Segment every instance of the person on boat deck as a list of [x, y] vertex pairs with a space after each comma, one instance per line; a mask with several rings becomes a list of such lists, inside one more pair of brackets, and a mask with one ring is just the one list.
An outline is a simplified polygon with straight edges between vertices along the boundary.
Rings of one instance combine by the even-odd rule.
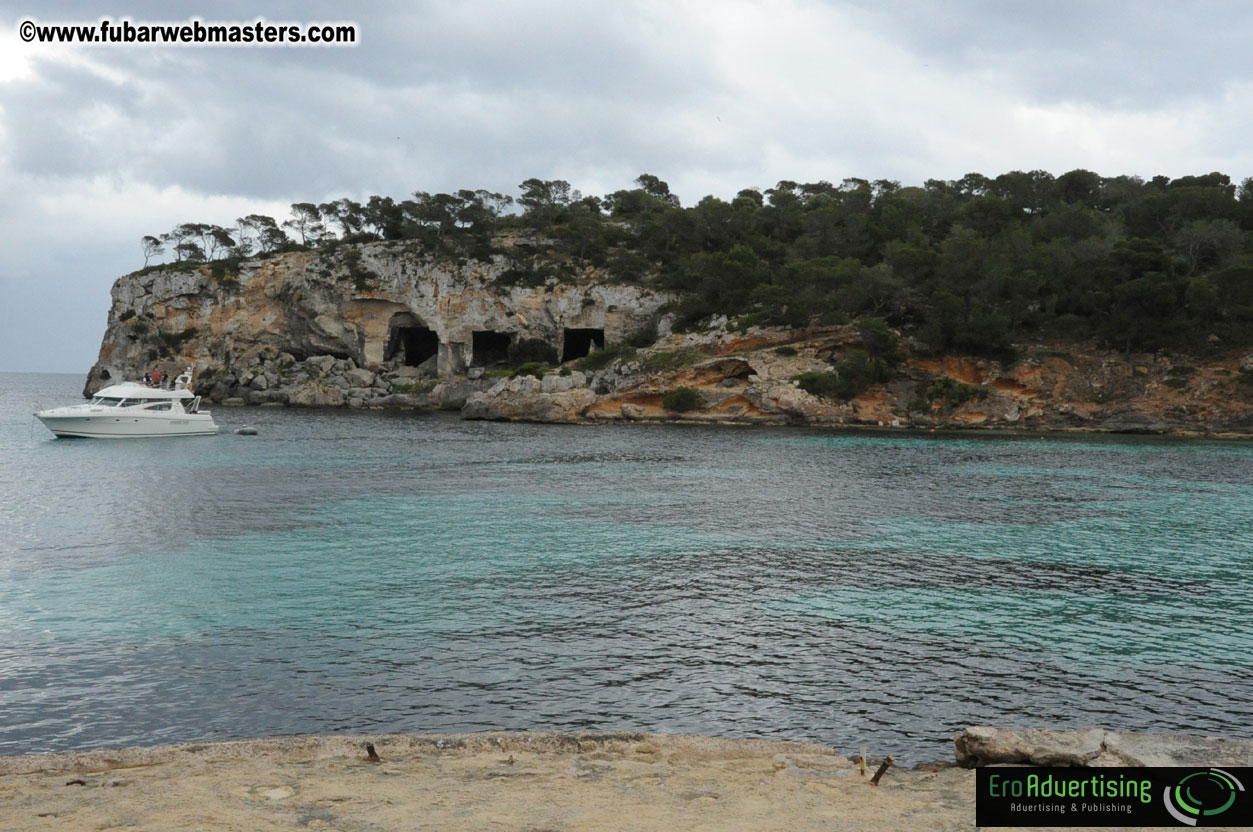
[[152, 382], [152, 376], [150, 372], [146, 372], [143, 379], [145, 384], [151, 386]]
[[162, 372], [158, 369], [153, 371], [151, 379], [153, 384], [159, 387], [161, 383], [162, 377]]

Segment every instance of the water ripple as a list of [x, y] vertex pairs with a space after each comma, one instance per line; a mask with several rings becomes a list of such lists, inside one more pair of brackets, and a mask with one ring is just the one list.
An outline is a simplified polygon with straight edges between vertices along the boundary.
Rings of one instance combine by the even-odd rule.
[[944, 438], [793, 431], [510, 425], [411, 414], [219, 409], [224, 428], [253, 423], [260, 435], [136, 443], [61, 442], [31, 432], [24, 398], [71, 399], [81, 379], [5, 375], [0, 426], [0, 754], [324, 731], [463, 731], [517, 728], [654, 730], [817, 740], [851, 752], [864, 745], [907, 762], [951, 755], [950, 734], [968, 723], [988, 723], [1249, 735], [1253, 682], [1253, 449], [1249, 445], [1131, 439]]

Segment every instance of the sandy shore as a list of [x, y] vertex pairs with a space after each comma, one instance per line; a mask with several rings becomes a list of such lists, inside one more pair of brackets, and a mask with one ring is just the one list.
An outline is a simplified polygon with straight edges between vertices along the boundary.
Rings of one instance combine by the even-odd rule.
[[[490, 830], [941, 830], [974, 828], [974, 772], [942, 766], [889, 770], [877, 789], [849, 760], [822, 746], [797, 743], [636, 734], [586, 734], [502, 733], [446, 736], [300, 737], [0, 758], [0, 830], [79, 830], [340, 830], [344, 832], [441, 829]], [[372, 742], [381, 759], [370, 763], [363, 746]]]
[[[850, 761], [819, 745], [648, 735], [477, 734], [457, 736], [304, 737], [113, 751], [0, 758], [0, 828], [28, 830], [331, 830], [498, 829], [502, 830], [969, 829], [974, 818], [972, 773], [953, 768], [932, 773], [890, 770], [875, 789]], [[367, 762], [364, 742], [374, 743], [382, 762]]]

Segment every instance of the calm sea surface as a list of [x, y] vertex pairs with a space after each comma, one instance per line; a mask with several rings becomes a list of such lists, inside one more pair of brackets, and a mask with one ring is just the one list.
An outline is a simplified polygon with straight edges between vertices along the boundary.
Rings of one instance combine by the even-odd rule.
[[[978, 723], [1253, 735], [1253, 444], [1120, 439], [960, 438], [756, 429], [544, 426], [462, 422], [447, 415], [217, 408], [220, 437], [121, 441], [57, 440], [29, 416], [35, 406], [77, 402], [81, 376], [0, 374], [0, 754], [295, 733], [531, 729], [626, 729], [812, 740], [916, 761], [951, 756], [951, 733]], [[244, 423], [258, 427], [258, 437], [233, 435]]]

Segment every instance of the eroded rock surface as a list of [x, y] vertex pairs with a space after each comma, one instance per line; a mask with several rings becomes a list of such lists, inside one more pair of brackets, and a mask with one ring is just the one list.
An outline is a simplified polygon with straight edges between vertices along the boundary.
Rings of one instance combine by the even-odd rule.
[[379, 242], [320, 252], [296, 252], [244, 263], [235, 275], [216, 275], [208, 265], [186, 272], [154, 271], [121, 277], [112, 288], [113, 303], [98, 360], [88, 377], [86, 394], [119, 380], [138, 378], [152, 368], [174, 373], [193, 365], [201, 394], [218, 401], [234, 398], [253, 404], [277, 403], [310, 406], [341, 406], [356, 401], [369, 406], [391, 395], [422, 395], [439, 379], [459, 378], [501, 360], [509, 344], [532, 339], [544, 341], [560, 354], [620, 341], [648, 327], [668, 331], [669, 319], [660, 310], [672, 297], [635, 286], [607, 284], [594, 273], [573, 282], [526, 286], [509, 285], [501, 278], [510, 266], [504, 257], [458, 264], [432, 259], [416, 245], [400, 242]]
[[978, 726], [967, 728], [954, 737], [957, 763], [966, 767], [1011, 764], [1076, 767], [1129, 766], [1167, 766], [1246, 765], [1253, 756], [1253, 740], [1178, 734], [1160, 734], [1113, 732], [1097, 728], [1075, 731], [1000, 728]]
[[[589, 271], [573, 282], [532, 287], [505, 285], [506, 260], [453, 264], [433, 260], [412, 244], [379, 242], [333, 251], [292, 253], [244, 264], [237, 275], [216, 278], [209, 266], [186, 272], [156, 271], [119, 278], [98, 362], [89, 375], [86, 392], [159, 366], [166, 373], [194, 365], [197, 391], [212, 401], [233, 404], [363, 408], [382, 407], [461, 409], [466, 418], [563, 422], [684, 421], [711, 423], [1082, 431], [1248, 437], [1253, 434], [1253, 356], [1239, 351], [1199, 357], [1108, 352], [1092, 344], [1019, 344], [1015, 360], [934, 354], [909, 337], [900, 338], [903, 360], [890, 378], [842, 401], [806, 393], [796, 379], [803, 374], [831, 374], [851, 351], [864, 348], [856, 327], [734, 330], [725, 319], [703, 332], [670, 335], [670, 296], [636, 286], [605, 284], [603, 275]], [[544, 342], [560, 356], [562, 367], [510, 379], [517, 361], [505, 361], [506, 345], [532, 339]], [[692, 390], [681, 409], [667, 405], [667, 396], [682, 388]], [[659, 332], [660, 339], [647, 348], [626, 348], [644, 333]], [[577, 360], [585, 351], [602, 346], [610, 349], [596, 361]]]

